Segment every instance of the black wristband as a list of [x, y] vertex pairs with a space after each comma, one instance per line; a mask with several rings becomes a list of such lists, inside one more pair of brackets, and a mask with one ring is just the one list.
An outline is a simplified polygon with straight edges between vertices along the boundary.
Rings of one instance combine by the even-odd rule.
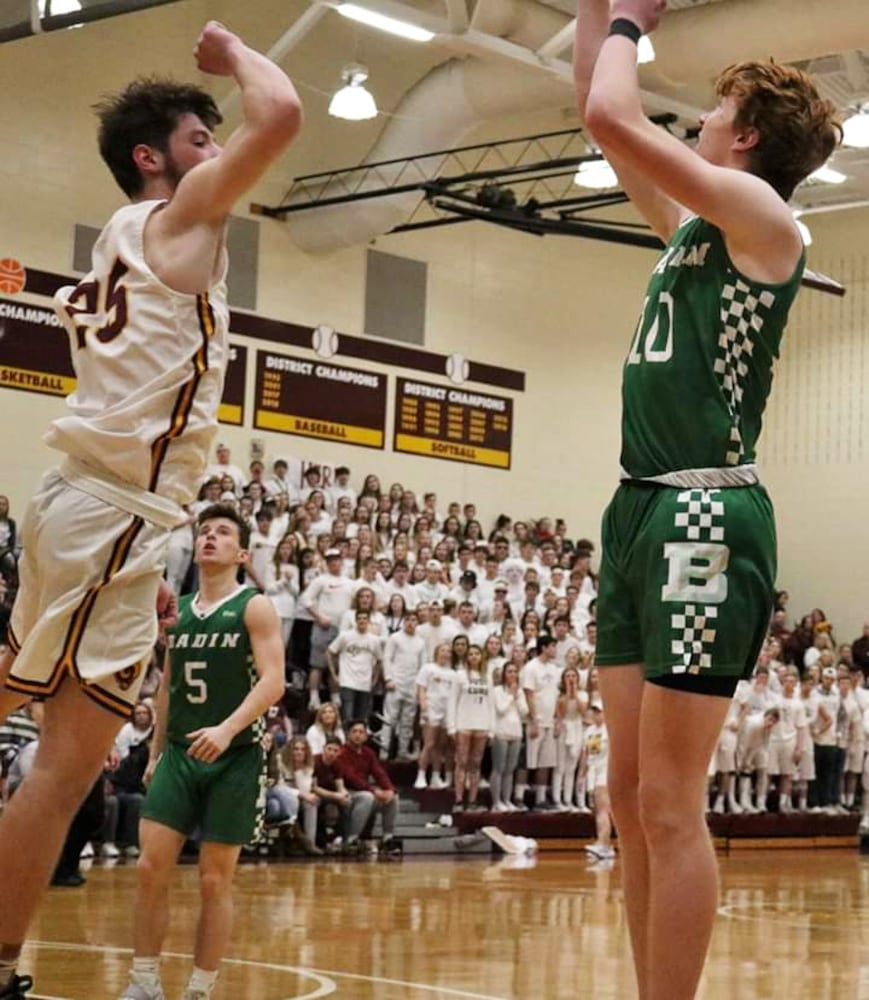
[[626, 18], [617, 18], [611, 22], [609, 30], [609, 36], [616, 35], [626, 37], [636, 45], [638, 45], [643, 33], [639, 27], [632, 21]]

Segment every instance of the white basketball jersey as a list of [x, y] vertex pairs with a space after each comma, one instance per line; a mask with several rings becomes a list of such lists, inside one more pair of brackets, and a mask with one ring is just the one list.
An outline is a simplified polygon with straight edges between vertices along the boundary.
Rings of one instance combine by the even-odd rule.
[[193, 500], [204, 470], [216, 428], [228, 351], [228, 312], [225, 283], [226, 255], [223, 251], [220, 272], [210, 292], [194, 295], [177, 292], [159, 281], [145, 261], [142, 238], [148, 217], [164, 202], [145, 201], [119, 209], [108, 223], [93, 248], [92, 271], [75, 287], [64, 287], [55, 294], [55, 309], [68, 332], [77, 388], [66, 400], [70, 412], [51, 423], [45, 439], [48, 444], [99, 470], [182, 505]]

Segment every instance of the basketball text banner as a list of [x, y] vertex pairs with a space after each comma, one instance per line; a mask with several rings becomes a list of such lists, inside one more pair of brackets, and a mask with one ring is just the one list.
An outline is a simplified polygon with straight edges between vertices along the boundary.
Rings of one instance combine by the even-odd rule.
[[503, 469], [510, 469], [513, 417], [513, 401], [509, 398], [493, 396], [473, 391], [398, 378], [397, 383], [394, 428], [394, 451]]
[[229, 358], [226, 371], [223, 393], [218, 412], [218, 420], [222, 423], [238, 426], [243, 426], [244, 420], [244, 408], [247, 366], [247, 347], [232, 343], [229, 350]]
[[25, 302], [1, 298], [0, 303], [0, 387], [64, 397], [74, 391], [76, 382], [69, 354], [67, 334], [52, 308], [45, 308]]
[[314, 361], [259, 351], [257, 357], [254, 423], [256, 428], [380, 449], [384, 449], [386, 408], [386, 375], [340, 366], [324, 361]]

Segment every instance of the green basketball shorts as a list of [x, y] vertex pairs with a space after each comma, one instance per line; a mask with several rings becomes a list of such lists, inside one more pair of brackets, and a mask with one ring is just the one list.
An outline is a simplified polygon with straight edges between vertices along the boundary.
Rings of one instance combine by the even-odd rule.
[[603, 552], [597, 608], [598, 633], [595, 658], [598, 666], [643, 663], [647, 680], [672, 687], [730, 697], [739, 679], [750, 675], [768, 629], [776, 571], [776, 535], [772, 505], [764, 488], [758, 485], [723, 489], [684, 489], [637, 482], [621, 483], [604, 515], [602, 527]]
[[201, 762], [188, 756], [185, 747], [168, 742], [156, 769], [141, 810], [141, 816], [189, 836], [198, 830], [202, 841], [243, 845], [250, 842], [265, 802], [263, 752], [258, 743], [228, 748], [214, 763]]

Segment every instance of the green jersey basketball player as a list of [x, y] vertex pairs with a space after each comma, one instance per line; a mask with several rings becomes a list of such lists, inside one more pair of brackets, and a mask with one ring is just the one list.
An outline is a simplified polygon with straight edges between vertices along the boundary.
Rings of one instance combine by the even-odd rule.
[[726, 69], [717, 82], [718, 105], [703, 117], [696, 151], [648, 121], [641, 108], [636, 47], [666, 9], [664, 0], [579, 0], [575, 53], [578, 111], [637, 209], [667, 245], [654, 268], [623, 372], [622, 481], [603, 519], [596, 655], [610, 738], [608, 785], [618, 832], [628, 921], [641, 1000], [692, 1000], [701, 974], [717, 906], [717, 871], [704, 817], [707, 767], [737, 682], [752, 670], [769, 622], [776, 564], [772, 505], [757, 476], [755, 448], [787, 317], [805, 269], [803, 245], [787, 201], [798, 183], [828, 159], [841, 135], [834, 108], [801, 70], [772, 63], [745, 63]]
[[200, 585], [198, 592], [180, 599], [178, 623], [168, 631], [166, 669], [158, 698], [157, 724], [146, 779], [149, 785], [141, 816], [139, 874], [131, 978], [122, 1000], [163, 1000], [158, 963], [168, 919], [168, 885], [184, 840], [198, 833], [201, 907], [195, 938], [194, 967], [184, 1000], [207, 1000], [213, 988], [219, 964], [228, 944], [232, 920], [231, 883], [241, 847], [252, 840], [264, 803], [263, 715], [284, 693], [284, 660], [280, 624], [269, 599], [237, 581], [237, 570], [248, 558], [249, 529], [233, 506], [216, 505], [205, 509], [199, 517], [195, 549]]

